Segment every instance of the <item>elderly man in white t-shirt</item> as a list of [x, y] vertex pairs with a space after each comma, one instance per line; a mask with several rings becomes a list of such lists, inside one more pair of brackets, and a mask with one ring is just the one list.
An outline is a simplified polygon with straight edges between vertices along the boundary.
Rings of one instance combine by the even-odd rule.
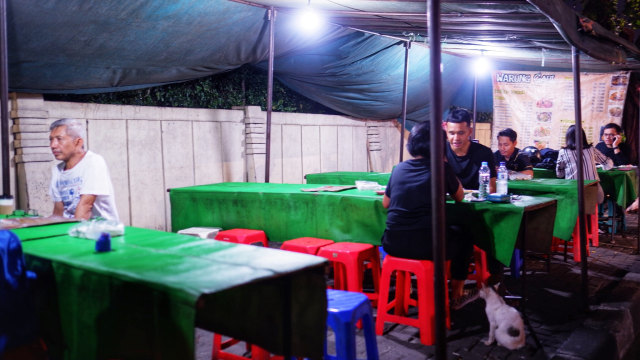
[[89, 219], [95, 217], [100, 217], [111, 220], [118, 220], [118, 214], [115, 204], [113, 188], [107, 166], [102, 156], [85, 149], [84, 145], [86, 132], [83, 124], [76, 119], [61, 119], [52, 123], [50, 127], [50, 147], [55, 158], [62, 162], [53, 167], [50, 188], [50, 194], [54, 202], [53, 215], [81, 219]]

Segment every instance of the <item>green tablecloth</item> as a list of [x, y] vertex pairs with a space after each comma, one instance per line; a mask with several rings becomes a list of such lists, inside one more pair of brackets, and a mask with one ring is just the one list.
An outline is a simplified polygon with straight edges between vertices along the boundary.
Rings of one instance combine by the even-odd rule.
[[390, 173], [366, 172], [354, 172], [345, 171], [341, 172], [332, 172], [305, 174], [306, 184], [335, 184], [354, 185], [356, 181], [360, 180], [376, 182], [381, 185], [387, 185], [390, 177]]
[[95, 241], [62, 235], [71, 224], [61, 224], [14, 230], [23, 241], [23, 249], [28, 266], [38, 274], [39, 303], [45, 304], [41, 310], [44, 335], [53, 341], [52, 356], [73, 359], [129, 358], [134, 359], [162, 358], [171, 359], [194, 359], [194, 327], [198, 326], [249, 341], [279, 353], [290, 347], [293, 355], [320, 356], [322, 352], [326, 306], [324, 275], [324, 259], [307, 255], [257, 247], [220, 242], [160, 231], [127, 227], [124, 236], [112, 238], [112, 252], [98, 253], [94, 251]]
[[[556, 179], [554, 171], [535, 168], [533, 181], [509, 181], [510, 192], [516, 194], [552, 197], [558, 200], [554, 231], [554, 236], [569, 241], [577, 219], [577, 189], [575, 180]], [[615, 198], [620, 202], [632, 202], [635, 198], [635, 185], [637, 181], [634, 171], [599, 171], [603, 188], [612, 192], [617, 191], [620, 195]], [[352, 184], [355, 178], [360, 179], [365, 174], [373, 178], [377, 178], [380, 184], [387, 184], [391, 173], [330, 172], [317, 174], [307, 174], [307, 183], [319, 184], [321, 180], [328, 184]], [[546, 178], [542, 181], [538, 181], [538, 178]], [[594, 181], [586, 181], [590, 183]]]
[[[382, 196], [372, 191], [360, 191], [355, 189], [338, 192], [304, 192], [300, 189], [317, 187], [317, 185], [300, 184], [248, 183], [221, 183], [216, 184], [170, 189], [172, 227], [173, 231], [196, 226], [216, 226], [224, 229], [239, 228], [263, 229], [270, 240], [280, 242], [290, 239], [307, 236], [330, 239], [336, 241], [350, 241], [379, 245], [386, 221], [386, 211], [382, 206]], [[453, 222], [459, 221], [471, 227], [473, 235], [482, 247], [494, 254], [502, 263], [509, 264], [519, 233], [525, 210], [529, 207], [550, 202], [547, 198], [528, 198], [513, 204], [475, 203], [447, 204], [448, 218]], [[555, 205], [532, 215], [533, 218], [545, 215], [549, 236], [544, 240], [545, 229], [539, 229], [539, 241], [551, 241], [552, 220], [555, 215]]]
[[[558, 238], [565, 240], [570, 239], [577, 220], [578, 212], [578, 197], [577, 180], [543, 178], [541, 179], [535, 178], [531, 180], [525, 180], [509, 181], [509, 193], [534, 196], [545, 196], [557, 199], [557, 213], [555, 218], [553, 235]], [[585, 197], [592, 197], [598, 195], [595, 191], [585, 192]], [[595, 180], [584, 181], [589, 186], [594, 186]], [[593, 203], [594, 208], [597, 200], [593, 199], [587, 203]], [[593, 213], [594, 209], [587, 209], [589, 213]]]
[[[637, 198], [638, 181], [638, 177], [635, 169], [631, 170], [617, 170], [619, 169], [606, 170], [598, 169], [598, 173], [604, 193], [612, 197], [618, 205], [624, 208], [630, 205]], [[554, 171], [545, 169], [534, 168], [534, 178], [556, 178]]]

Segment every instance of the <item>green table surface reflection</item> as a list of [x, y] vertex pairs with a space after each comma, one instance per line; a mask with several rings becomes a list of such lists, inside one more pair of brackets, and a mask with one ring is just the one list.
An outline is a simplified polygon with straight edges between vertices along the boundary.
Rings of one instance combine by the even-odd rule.
[[72, 223], [16, 229], [12, 230], [21, 238], [27, 266], [38, 274], [38, 303], [42, 304], [42, 329], [54, 340], [50, 350], [54, 356], [69, 359], [93, 359], [116, 358], [145, 359], [149, 358], [194, 359], [194, 330], [196, 326], [237, 337], [279, 353], [289, 349], [293, 355], [318, 356], [322, 354], [326, 308], [324, 277], [324, 258], [252, 246], [233, 244], [154, 230], [126, 226], [125, 235], [112, 238], [112, 252], [98, 253], [94, 252], [95, 241], [65, 235]]
[[[170, 189], [172, 229], [176, 231], [193, 226], [216, 226], [224, 229], [239, 228], [263, 229], [271, 241], [281, 242], [290, 239], [306, 236], [324, 238], [340, 242], [347, 241], [379, 245], [386, 221], [386, 211], [382, 206], [382, 196], [372, 191], [361, 191], [354, 189], [337, 192], [304, 192], [300, 189], [314, 188], [319, 185], [299, 184], [249, 183], [220, 183]], [[466, 225], [479, 244], [505, 264], [509, 263], [523, 224], [527, 227], [527, 244], [541, 244], [541, 248], [550, 242], [555, 214], [555, 199], [524, 197], [520, 200], [505, 205], [487, 202], [459, 203], [448, 202], [446, 208], [448, 222]]]

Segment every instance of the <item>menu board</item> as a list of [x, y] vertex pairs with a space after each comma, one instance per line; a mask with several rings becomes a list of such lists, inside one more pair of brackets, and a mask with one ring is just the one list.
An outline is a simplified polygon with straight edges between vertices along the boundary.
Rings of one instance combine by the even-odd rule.
[[[523, 148], [532, 145], [541, 149], [546, 147], [558, 149], [565, 145], [565, 136], [567, 128], [575, 123], [573, 74], [568, 72], [500, 71], [494, 71], [492, 75], [493, 81], [493, 98], [494, 106], [492, 132], [492, 149], [497, 150], [497, 141], [496, 136], [499, 131], [508, 127], [514, 129], [518, 134], [518, 147]], [[611, 122], [621, 124], [623, 110], [629, 78], [629, 72], [617, 72], [613, 73], [580, 73], [582, 119], [583, 128], [589, 141], [594, 144], [600, 141], [600, 127]]]

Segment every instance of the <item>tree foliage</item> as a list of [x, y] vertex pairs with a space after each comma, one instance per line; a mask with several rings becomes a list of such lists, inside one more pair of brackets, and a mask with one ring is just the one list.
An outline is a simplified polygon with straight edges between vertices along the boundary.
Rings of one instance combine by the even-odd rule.
[[[51, 94], [45, 95], [45, 100], [111, 104], [174, 107], [201, 108], [230, 109], [234, 106], [256, 105], [266, 111], [267, 91], [267, 73], [259, 69], [246, 65], [233, 71], [179, 83], [128, 91], [93, 94]], [[337, 112], [311, 100], [287, 88], [274, 78], [272, 107], [274, 111], [327, 114], [337, 114]]]
[[640, 0], [584, 0], [581, 5], [582, 9], [582, 14], [592, 20], [618, 35], [638, 45], [640, 33]]

